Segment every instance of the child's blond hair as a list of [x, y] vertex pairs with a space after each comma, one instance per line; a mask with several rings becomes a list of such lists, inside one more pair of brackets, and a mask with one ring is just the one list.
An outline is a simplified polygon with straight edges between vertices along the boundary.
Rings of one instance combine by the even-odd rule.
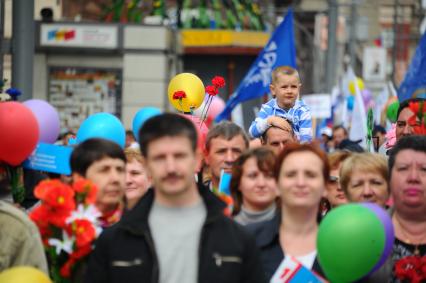
[[278, 74], [291, 75], [293, 75], [297, 77], [300, 83], [300, 79], [299, 74], [297, 70], [289, 66], [278, 66], [280, 67], [276, 67], [272, 72], [272, 84], [274, 84], [277, 82], [278, 78]]

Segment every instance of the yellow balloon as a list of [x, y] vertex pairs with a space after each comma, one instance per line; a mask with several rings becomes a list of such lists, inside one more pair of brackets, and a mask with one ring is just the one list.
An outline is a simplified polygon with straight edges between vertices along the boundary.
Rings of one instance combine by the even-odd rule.
[[[356, 77], [356, 81], [358, 88], [360, 91], [364, 90], [364, 83], [362, 79], [358, 77]], [[349, 82], [349, 90], [352, 95], [355, 95], [356, 91], [355, 86], [355, 80]]]
[[[170, 82], [168, 88], [168, 96], [169, 100], [173, 107], [182, 112], [190, 112], [198, 108], [202, 103], [204, 99], [205, 95], [205, 90], [204, 85], [200, 78], [195, 75], [191, 73], [182, 73], [175, 76]], [[186, 96], [185, 98], [179, 99], [174, 99], [173, 97], [176, 91], [184, 91]]]
[[33, 267], [25, 266], [21, 266], [17, 267], [14, 267], [6, 270], [0, 273], [0, 283], [52, 283], [48, 276], [40, 270]]

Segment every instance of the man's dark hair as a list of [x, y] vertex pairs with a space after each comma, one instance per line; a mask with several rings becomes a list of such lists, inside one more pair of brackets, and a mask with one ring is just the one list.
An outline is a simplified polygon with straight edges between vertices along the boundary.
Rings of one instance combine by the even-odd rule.
[[423, 98], [414, 98], [412, 99], [408, 99], [400, 103], [399, 108], [398, 106], [397, 117], [398, 120], [399, 116], [403, 109], [407, 108], [411, 102], [417, 102], [424, 101], [426, 103], [425, 99]]
[[383, 126], [379, 125], [375, 125], [372, 133], [373, 135], [373, 137], [378, 135], [376, 134], [378, 133], [385, 134], [387, 133], [385, 128]]
[[98, 138], [91, 138], [79, 144], [73, 151], [70, 158], [71, 170], [73, 173], [77, 173], [85, 177], [87, 170], [93, 163], [102, 159], [106, 157], [114, 159], [122, 159], [126, 164], [126, 158], [123, 149], [116, 143], [109, 140]]
[[[272, 125], [262, 134], [260, 139], [261, 139], [262, 144], [266, 144], [267, 142], [267, 132], [268, 132], [270, 128], [281, 128], [274, 125]], [[295, 136], [293, 124], [290, 120], [280, 116], [277, 116], [288, 122], [291, 127], [291, 133], [293, 137]]]
[[342, 125], [337, 125], [333, 127], [332, 132], [333, 134], [336, 130], [341, 129], [343, 129], [345, 135], [347, 136], [348, 134], [348, 132], [346, 128]]
[[413, 135], [409, 136], [405, 136], [400, 139], [396, 144], [389, 152], [388, 166], [389, 168], [389, 177], [391, 176], [393, 167], [395, 163], [396, 157], [399, 152], [403, 150], [411, 149], [412, 150], [421, 152], [426, 153], [426, 136], [422, 135]]
[[212, 139], [220, 137], [228, 141], [239, 135], [244, 139], [244, 142], [247, 149], [249, 146], [249, 140], [247, 135], [245, 131], [235, 123], [228, 121], [224, 121], [217, 124], [212, 128], [209, 131], [206, 138], [206, 150], [209, 151], [211, 144]]
[[149, 143], [155, 140], [165, 137], [169, 137], [182, 136], [186, 137], [190, 140], [192, 149], [195, 153], [196, 150], [198, 137], [197, 136], [197, 132], [193, 123], [188, 119], [180, 115], [171, 113], [166, 113], [164, 114], [155, 116], [147, 120], [143, 125], [139, 131], [139, 140], [140, 148], [142, 155], [146, 157], [147, 155]]

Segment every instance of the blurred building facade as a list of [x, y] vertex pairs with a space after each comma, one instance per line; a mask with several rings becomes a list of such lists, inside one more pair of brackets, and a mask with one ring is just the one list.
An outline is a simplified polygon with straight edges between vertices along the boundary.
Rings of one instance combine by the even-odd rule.
[[[167, 83], [174, 74], [184, 71], [195, 73], [207, 84], [214, 75], [223, 75], [227, 80], [229, 87], [220, 95], [225, 99], [231, 95], [266, 42], [269, 34], [282, 18], [289, 6], [294, 9], [297, 62], [303, 82], [303, 93], [316, 93], [327, 92], [325, 86], [328, 27], [327, 13], [331, 0], [317, 0], [201, 1], [152, 1], [148, 0], [134, 1], [88, 0], [35, 0], [34, 18], [38, 23], [34, 69], [34, 88], [33, 97], [51, 100], [55, 97], [54, 91], [61, 84], [66, 88], [67, 78], [88, 78], [89, 82], [101, 73], [109, 82], [99, 82], [94, 92], [101, 101], [109, 96], [117, 95], [116, 99], [104, 103], [104, 109], [110, 109], [121, 117], [126, 126], [130, 127], [133, 115], [142, 106], [154, 106], [166, 109], [170, 107], [167, 101]], [[385, 76], [365, 82], [373, 88], [379, 88], [387, 80], [393, 80], [398, 85], [402, 80], [420, 36], [422, 22], [425, 17], [425, 8], [420, 0], [336, 0], [339, 16], [337, 28], [336, 79], [343, 74], [347, 65], [351, 64], [359, 77], [363, 75], [363, 66], [370, 59], [365, 53], [369, 47], [382, 48], [386, 51]], [[41, 39], [43, 27], [49, 24], [58, 29], [70, 24], [102, 30], [102, 25], [117, 31], [106, 34], [115, 38], [112, 48], [98, 48], [94, 46], [45, 45]], [[240, 42], [220, 43], [220, 32], [204, 39], [208, 43], [199, 45], [192, 43], [186, 44], [183, 36], [197, 36], [188, 32], [195, 28], [213, 31], [233, 29], [236, 33], [246, 32], [251, 38]], [[5, 6], [4, 34], [7, 39], [11, 37], [11, 14], [12, 0], [4, 0]], [[244, 103], [246, 121], [254, 118], [254, 109], [261, 103], [261, 99]], [[4, 55], [4, 77], [10, 78], [10, 55]], [[70, 116], [97, 110], [98, 105], [92, 109], [74, 109]], [[101, 91], [103, 87], [113, 85], [115, 93]], [[67, 89], [62, 89], [65, 96], [70, 95]], [[121, 1], [125, 5], [117, 6]], [[241, 6], [234, 6], [237, 1]]]

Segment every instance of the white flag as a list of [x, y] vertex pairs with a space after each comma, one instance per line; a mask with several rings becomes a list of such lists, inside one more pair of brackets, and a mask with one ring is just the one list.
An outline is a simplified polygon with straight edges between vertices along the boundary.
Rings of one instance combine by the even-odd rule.
[[355, 75], [352, 69], [349, 66], [348, 72], [350, 80], [354, 83], [355, 93], [355, 97], [351, 120], [351, 125], [349, 133], [349, 140], [355, 141], [362, 140], [360, 144], [365, 150], [366, 148], [367, 126], [367, 116], [361, 92], [358, 86]]

